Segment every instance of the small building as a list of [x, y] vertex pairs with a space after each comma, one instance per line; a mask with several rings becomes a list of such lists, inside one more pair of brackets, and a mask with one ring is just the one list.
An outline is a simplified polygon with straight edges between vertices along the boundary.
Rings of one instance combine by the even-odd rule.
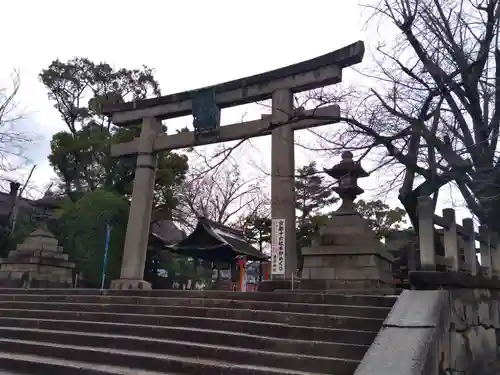
[[169, 287], [170, 283], [166, 280], [169, 276], [168, 271], [161, 268], [162, 258], [165, 247], [176, 244], [186, 237], [185, 232], [179, 229], [170, 216], [166, 216], [166, 218], [159, 220], [155, 219], [151, 224], [145, 268], [144, 277], [145, 280], [151, 283], [153, 289], [164, 289]]
[[[199, 217], [197, 225], [193, 232], [177, 244], [166, 248], [173, 253], [192, 258], [202, 262], [211, 264], [214, 271], [214, 283], [217, 289], [232, 289], [239, 276], [237, 269], [237, 257], [242, 256], [246, 257], [247, 261], [257, 261], [259, 262], [268, 260], [268, 256], [258, 250], [245, 240], [243, 231], [220, 224], [203, 217]], [[229, 276], [230, 280], [226, 279], [225, 275]]]
[[193, 232], [181, 241], [174, 245], [168, 248], [173, 252], [186, 256], [214, 262], [233, 262], [237, 256], [241, 255], [246, 256], [249, 261], [256, 261], [265, 260], [269, 257], [258, 250], [245, 240], [243, 231], [220, 224], [203, 217], [199, 217], [197, 225]]

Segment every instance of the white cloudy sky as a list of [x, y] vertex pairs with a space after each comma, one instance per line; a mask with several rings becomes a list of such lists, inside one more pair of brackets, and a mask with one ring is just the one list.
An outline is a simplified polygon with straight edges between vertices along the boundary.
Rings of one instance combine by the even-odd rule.
[[[75, 56], [89, 58], [95, 61], [105, 61], [117, 67], [134, 68], [145, 64], [154, 68], [164, 94], [191, 89], [266, 71], [326, 53], [361, 39], [369, 46], [377, 41], [379, 37], [372, 28], [368, 33], [364, 27], [365, 15], [357, 0], [256, 0], [248, 1], [214, 0], [210, 1], [200, 0], [165, 1], [155, 0], [130, 1], [102, 0], [71, 1], [53, 0], [18, 0], [2, 2], [0, 25], [3, 29], [2, 54], [0, 61], [0, 82], [5, 82], [14, 67], [21, 71], [22, 85], [18, 101], [30, 114], [25, 129], [34, 130], [44, 138], [30, 150], [30, 155], [38, 166], [33, 179], [41, 186], [47, 183], [54, 175], [46, 160], [52, 134], [65, 128], [36, 75], [56, 58], [65, 60]], [[260, 139], [241, 151], [251, 163], [265, 167], [269, 162], [269, 139]], [[223, 112], [223, 123], [239, 122], [245, 112], [250, 117], [259, 117], [261, 109], [254, 107]], [[301, 165], [311, 160], [319, 160], [320, 168], [333, 162], [320, 159], [318, 155], [305, 153], [298, 148], [296, 164]], [[369, 178], [360, 184], [368, 190], [376, 184], [376, 178]], [[172, 126], [189, 125], [189, 119], [181, 119]], [[307, 131], [298, 136], [308, 137]], [[253, 168], [250, 164], [241, 168]]]

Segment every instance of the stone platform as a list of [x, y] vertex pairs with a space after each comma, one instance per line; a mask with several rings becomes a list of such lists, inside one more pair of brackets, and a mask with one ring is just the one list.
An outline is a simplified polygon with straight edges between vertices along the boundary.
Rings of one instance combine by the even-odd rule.
[[0, 260], [0, 287], [19, 288], [23, 287], [28, 288], [69, 288], [73, 286], [73, 270], [76, 265], [68, 260], [69, 255], [64, 253], [62, 248], [54, 236], [43, 223], [40, 227], [30, 234], [23, 243], [17, 246], [15, 250], [10, 251], [7, 258]]
[[381, 242], [377, 239], [365, 220], [355, 211], [341, 211], [333, 214], [331, 219], [325, 227], [321, 229], [318, 237], [311, 247], [303, 249], [304, 264], [302, 274], [301, 288], [305, 289], [324, 290], [348, 288], [370, 289], [380, 287], [385, 288], [392, 287], [392, 268], [393, 256], [385, 250]]

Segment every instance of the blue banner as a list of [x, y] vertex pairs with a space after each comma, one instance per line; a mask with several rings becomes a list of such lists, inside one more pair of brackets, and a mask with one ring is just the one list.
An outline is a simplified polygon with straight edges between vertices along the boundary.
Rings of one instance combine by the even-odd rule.
[[102, 273], [101, 282], [101, 289], [104, 289], [104, 285], [106, 277], [106, 272], [108, 260], [108, 253], [109, 245], [111, 230], [111, 225], [108, 223], [106, 223], [106, 237], [104, 254], [103, 263]]

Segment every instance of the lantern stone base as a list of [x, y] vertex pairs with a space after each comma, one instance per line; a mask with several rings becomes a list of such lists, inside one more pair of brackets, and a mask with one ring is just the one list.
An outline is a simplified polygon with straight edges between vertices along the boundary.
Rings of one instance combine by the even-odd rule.
[[318, 236], [311, 247], [302, 250], [304, 262], [301, 279], [300, 289], [305, 290], [356, 289], [371, 289], [380, 287], [386, 289], [392, 285], [392, 268], [393, 256], [385, 250], [382, 243], [378, 240], [366, 221], [355, 211], [337, 211], [325, 227], [321, 228]]
[[72, 262], [68, 261], [68, 254], [63, 253], [63, 248], [58, 245], [58, 241], [54, 236], [47, 228], [45, 224], [43, 224], [29, 235], [23, 243], [18, 245], [15, 250], [9, 252], [8, 256], [4, 259], [0, 259], [0, 287], [19, 288], [69, 288], [73, 287], [73, 271], [76, 265]]
[[110, 289], [121, 290], [151, 290], [152, 288], [150, 283], [144, 280], [126, 279], [118, 279], [112, 281], [110, 287]]

